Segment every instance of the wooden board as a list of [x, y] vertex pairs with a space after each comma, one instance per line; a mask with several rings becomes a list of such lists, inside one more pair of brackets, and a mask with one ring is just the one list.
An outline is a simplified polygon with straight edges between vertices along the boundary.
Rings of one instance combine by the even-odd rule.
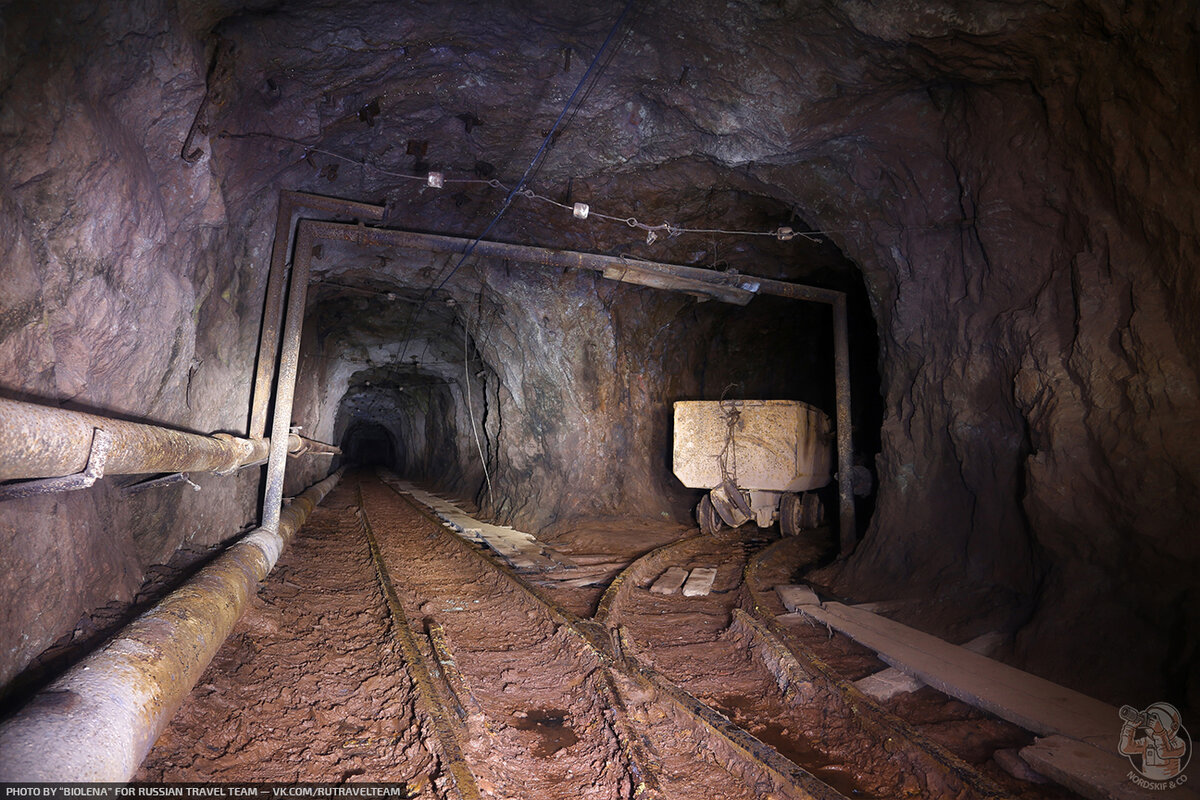
[[717, 568], [698, 567], [692, 570], [682, 589], [682, 594], [688, 597], [705, 596], [710, 593], [717, 573]]
[[[925, 685], [923, 681], [895, 667], [888, 668], [853, 682], [862, 691], [878, 700], [887, 700], [898, 694], [916, 691]], [[978, 654], [986, 656], [995, 651], [1003, 639], [998, 632], [988, 632], [960, 646], [965, 649]], [[856, 606], [860, 611], [862, 606]]]
[[672, 566], [663, 572], [650, 588], [651, 593], [667, 595], [673, 594], [680, 590], [688, 576], [688, 571], [678, 566]]
[[1000, 717], [1040, 735], [1060, 734], [1090, 744], [1107, 752], [1115, 753], [1121, 722], [1116, 708], [1084, 695], [875, 614], [834, 602], [821, 606], [805, 605], [798, 608], [803, 614], [840, 631], [877, 652], [883, 661], [958, 699], [989, 711]]
[[451, 528], [464, 538], [485, 544], [508, 561], [514, 568], [532, 570], [551, 570], [574, 566], [568, 559], [546, 548], [530, 534], [505, 526], [499, 526], [477, 520], [469, 516], [452, 503], [400, 480], [384, 478], [393, 487], [429, 508]]
[[778, 585], [774, 587], [781, 602], [790, 613], [800, 611], [802, 606], [815, 605], [821, 605], [821, 601], [814, 590], [808, 586], [798, 585]]
[[1146, 800], [1151, 797], [1166, 800], [1200, 800], [1200, 793], [1186, 785], [1166, 790], [1156, 791], [1136, 786], [1128, 775], [1133, 772], [1130, 761], [1113, 750], [1110, 754], [1064, 736], [1049, 736], [1019, 750], [1021, 758], [1038, 772], [1060, 784], [1092, 800]]

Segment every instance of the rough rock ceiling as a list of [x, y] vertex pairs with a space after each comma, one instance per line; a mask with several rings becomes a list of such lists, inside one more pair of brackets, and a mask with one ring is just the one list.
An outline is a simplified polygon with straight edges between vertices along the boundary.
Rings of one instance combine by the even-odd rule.
[[[641, 4], [608, 65], [530, 183], [541, 195], [648, 222], [769, 231], [780, 225], [825, 231], [822, 240], [683, 236], [654, 241], [622, 224], [579, 223], [556, 208], [518, 198], [494, 232], [497, 239], [643, 257], [850, 286], [845, 254], [861, 274], [879, 338], [883, 412], [877, 514], [858, 554], [833, 580], [850, 589], [1006, 599], [1015, 659], [1113, 694], [1136, 679], [1197, 694], [1195, 590], [1198, 447], [1200, 335], [1192, 322], [1200, 289], [1197, 181], [1200, 151], [1189, 145], [1200, 125], [1195, 8], [1113, 4], [784, 2]], [[0, 369], [6, 391], [210, 430], [243, 426], [265, 265], [279, 187], [388, 202], [388, 224], [460, 235], [478, 234], [504, 195], [474, 184], [422, 189], [423, 174], [516, 180], [619, 11], [619, 3], [171, 3], [147, 0], [113, 6], [76, 2], [48, 14], [35, 2], [7, 5], [0, 73], [0, 173], [2, 177]], [[525, 394], [549, 400], [531, 419], [529, 452], [506, 455], [512, 485], [621, 483], [610, 442], [541, 422], [597, 412], [580, 397], [637, 409], [699, 383], [695, 375], [653, 392], [636, 375], [682, 376], [704, 358], [683, 344], [722, 326], [638, 289], [605, 308], [593, 283], [490, 265], [463, 272], [460, 301], [500, 273], [495, 296], [545, 363], [522, 381], [489, 381], [525, 411]], [[3, 540], [19, 566], [57, 559], [75, 593], [46, 600], [42, 629], [69, 632], [80, 609], [131, 594], [147, 564], [162, 562], [179, 542], [173, 516], [195, 509], [210, 539], [242, 522], [239, 513], [194, 500], [108, 515], [76, 499], [52, 510], [15, 511]], [[50, 542], [85, 518], [120, 530], [126, 515], [143, 521], [118, 547], [72, 539], [73, 558], [16, 531], [51, 530]], [[352, 312], [362, 289], [414, 299], [416, 290], [342, 264], [343, 275], [317, 295]], [[530, 306], [554, 307], [546, 331], [564, 331], [570, 303], [582, 303], [591, 357], [542, 336]], [[207, 84], [211, 92], [194, 165], [178, 156]], [[342, 394], [319, 385], [307, 408], [330, 426]], [[469, 329], [470, 344], [497, 376], [508, 359]], [[667, 489], [632, 486], [597, 502], [661, 500]], [[1116, 664], [1113, 630], [1147, 638]], [[408, 314], [402, 302], [371, 323], [394, 329]], [[463, 317], [443, 313], [440, 330], [456, 343]], [[647, 452], [661, 445], [650, 428], [633, 434]], [[19, 645], [16, 664], [53, 637]], [[661, 325], [678, 316], [692, 333]]]

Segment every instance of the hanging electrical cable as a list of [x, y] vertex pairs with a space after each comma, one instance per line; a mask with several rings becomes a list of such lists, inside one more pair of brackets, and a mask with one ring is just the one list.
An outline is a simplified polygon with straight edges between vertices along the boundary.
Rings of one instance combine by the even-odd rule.
[[471, 241], [453, 268], [443, 277], [434, 279], [436, 284], [425, 292], [414, 313], [410, 316], [403, 342], [400, 359], [406, 354], [413, 324], [422, 312], [430, 297], [440, 291], [469, 258], [478, 244], [492, 229], [505, 213], [512, 201], [523, 188], [531, 173], [537, 166], [549, 147], [570, 108], [589, 79], [634, 4], [634, 0], [628, 0], [590, 64], [564, 105], [554, 124], [543, 139], [541, 145], [530, 162], [520, 180], [507, 195], [500, 208], [480, 234]]
[[464, 378], [468, 416], [470, 420], [475, 443], [477, 448], [487, 487], [489, 502], [493, 497], [491, 481], [486, 458], [481, 443], [474, 416], [471, 386], [471, 377], [469, 369], [468, 334], [464, 317], [464, 350]]
[[634, 0], [627, 0], [622, 12], [613, 25], [604, 41], [562, 109], [555, 122], [544, 138], [540, 146], [520, 179], [506, 197], [500, 208], [486, 227], [468, 246], [454, 268], [438, 284], [432, 292], [440, 290], [465, 262], [478, 244], [491, 230], [504, 214], [517, 194], [521, 192], [532, 173], [538, 167], [550, 144], [556, 137], [557, 132], [568, 112], [591, 75], [634, 4]]

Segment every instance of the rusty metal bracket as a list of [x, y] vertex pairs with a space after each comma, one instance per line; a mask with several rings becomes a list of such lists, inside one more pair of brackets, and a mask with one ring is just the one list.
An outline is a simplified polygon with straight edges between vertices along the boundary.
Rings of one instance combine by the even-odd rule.
[[202, 487], [190, 480], [187, 471], [174, 473], [133, 484], [125, 487], [121, 491], [122, 495], [127, 496], [133, 495], [152, 488], [157, 488], [183, 482], [191, 485], [194, 491], [200, 491]]
[[87, 465], [82, 472], [67, 476], [27, 481], [0, 487], [0, 502], [44, 494], [77, 490], [90, 487], [103, 476], [105, 466], [113, 440], [112, 434], [95, 427]]
[[207, 133], [207, 125], [202, 120], [209, 104], [210, 91], [207, 87], [205, 93], [195, 115], [180, 151], [180, 158], [189, 165], [198, 161], [204, 152], [202, 148], [197, 147], [193, 149], [192, 145], [197, 133]]

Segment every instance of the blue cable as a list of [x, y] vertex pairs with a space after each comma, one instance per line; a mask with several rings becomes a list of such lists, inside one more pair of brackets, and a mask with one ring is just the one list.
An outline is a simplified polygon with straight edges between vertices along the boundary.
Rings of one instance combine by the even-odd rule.
[[459, 261], [444, 279], [432, 290], [431, 295], [441, 290], [470, 256], [477, 245], [491, 230], [503, 215], [515, 197], [523, 187], [538, 161], [542, 158], [561, 123], [627, 15], [634, 4], [634, 0], [627, 0], [625, 7], [613, 25], [602, 45], [593, 58], [587, 69], [567, 101], [551, 129], [545, 137], [539, 149], [529, 164], [521, 178], [507, 196], [500, 209], [481, 233], [471, 241]]

